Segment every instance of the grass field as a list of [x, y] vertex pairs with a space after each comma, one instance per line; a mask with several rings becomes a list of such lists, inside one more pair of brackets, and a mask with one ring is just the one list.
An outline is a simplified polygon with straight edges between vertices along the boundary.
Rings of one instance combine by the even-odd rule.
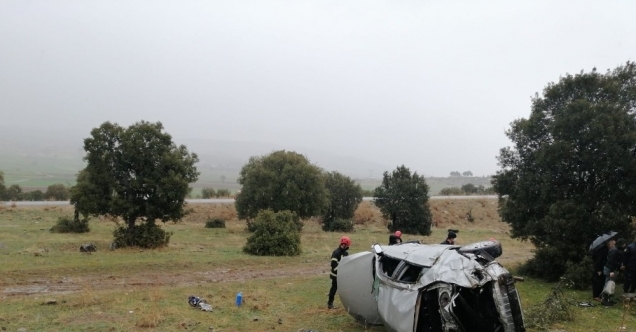
[[[72, 214], [70, 207], [2, 208], [0, 214], [0, 326], [11, 332], [23, 327], [31, 331], [241, 331], [297, 331], [301, 329], [323, 331], [383, 331], [382, 326], [366, 329], [356, 323], [343, 309], [326, 310], [326, 300], [330, 282], [328, 276], [330, 254], [342, 233], [323, 233], [315, 220], [307, 220], [302, 236], [303, 253], [296, 257], [256, 257], [243, 254], [241, 249], [249, 235], [231, 205], [194, 205], [191, 212], [180, 224], [164, 224], [165, 229], [174, 232], [169, 247], [156, 250], [122, 249], [111, 251], [107, 250], [116, 221], [105, 219], [91, 220], [91, 233], [76, 235], [48, 233], [58, 217]], [[495, 237], [503, 243], [504, 253], [498, 260], [513, 271], [518, 264], [531, 257], [531, 245], [508, 238], [508, 226], [498, 221], [495, 200], [431, 201], [431, 207], [436, 225], [431, 236], [405, 236], [406, 240], [415, 239], [436, 244], [444, 239], [447, 227], [460, 228], [459, 243], [468, 243]], [[555, 325], [554, 329], [562, 331], [618, 331], [623, 311], [620, 306], [608, 308], [597, 306], [592, 308], [572, 307], [578, 316], [574, 321]], [[388, 233], [377, 210], [366, 203], [359, 210], [358, 219], [368, 221], [356, 227], [356, 232], [350, 234], [353, 242], [351, 253], [367, 250], [373, 242], [386, 243]], [[541, 301], [553, 286], [536, 280], [528, 279], [517, 284], [525, 309]], [[204, 297], [213, 306], [214, 312], [202, 312], [189, 307], [186, 300], [189, 295]], [[225, 229], [204, 229], [207, 218], [220, 217], [230, 220]], [[96, 243], [98, 252], [83, 255], [78, 249], [81, 243]], [[633, 308], [627, 315], [625, 331], [636, 331]], [[567, 291], [578, 301], [589, 301], [589, 292]], [[236, 292], [243, 292], [245, 305], [237, 308], [233, 303]], [[475, 222], [466, 221], [467, 210], [472, 210]], [[43, 304], [50, 300], [57, 300], [55, 305]]]

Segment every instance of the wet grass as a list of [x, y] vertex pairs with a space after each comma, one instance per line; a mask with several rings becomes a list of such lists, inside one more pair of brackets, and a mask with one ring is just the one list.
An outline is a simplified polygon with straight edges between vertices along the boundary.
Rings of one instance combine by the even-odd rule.
[[[68, 207], [20, 208], [1, 208], [0, 216], [0, 326], [12, 330], [24, 327], [31, 331], [179, 331], [274, 331], [297, 331], [302, 328], [323, 331], [384, 331], [382, 327], [367, 329], [359, 325], [343, 310], [327, 310], [325, 304], [330, 282], [327, 274], [329, 256], [342, 233], [323, 233], [315, 221], [307, 221], [302, 237], [303, 254], [296, 257], [253, 257], [242, 253], [242, 247], [249, 234], [244, 231], [245, 224], [237, 220], [231, 206], [199, 205], [181, 224], [164, 224], [165, 229], [174, 232], [169, 247], [156, 250], [122, 249], [112, 251], [108, 249], [116, 223], [108, 219], [90, 221], [91, 232], [84, 234], [53, 234], [48, 232], [59, 216], [69, 216], [73, 211]], [[492, 217], [497, 208], [488, 201], [430, 202], [437, 224], [431, 236], [405, 236], [405, 240], [417, 239], [429, 243], [440, 243], [445, 237], [447, 227], [460, 228], [458, 242], [469, 243], [495, 237], [503, 243], [504, 253], [499, 262], [512, 269], [531, 255], [531, 245], [508, 238], [507, 226]], [[575, 307], [576, 319], [566, 324], [556, 324], [553, 328], [568, 331], [617, 331], [622, 319], [622, 306], [608, 308], [598, 306], [591, 308]], [[375, 242], [385, 243], [389, 236], [383, 221], [375, 215], [374, 220], [358, 226], [350, 236], [353, 240], [352, 253], [366, 250]], [[541, 302], [553, 285], [528, 278], [517, 285], [525, 308]], [[11, 295], [7, 290], [24, 287], [42, 290], [53, 285], [62, 285], [73, 279], [74, 293], [44, 293]], [[186, 300], [189, 295], [203, 296], [214, 307], [214, 313], [203, 312], [189, 307]], [[231, 276], [217, 280], [201, 278], [189, 279], [188, 275], [222, 270], [235, 271]], [[222, 215], [228, 220], [226, 229], [204, 229], [205, 220]], [[90, 242], [97, 244], [98, 252], [89, 255], [79, 253], [79, 244]], [[589, 292], [568, 291], [577, 301], [589, 301]], [[634, 308], [626, 318], [627, 331], [635, 330]], [[240, 308], [233, 305], [236, 292], [243, 292], [246, 302]], [[258, 274], [284, 269], [288, 272], [274, 277], [260, 278]], [[102, 287], [94, 281], [112, 277], [114, 288]], [[470, 207], [478, 218], [472, 223], [465, 220], [465, 211]], [[54, 305], [42, 304], [51, 297], [58, 302]], [[243, 272], [252, 276], [240, 276]]]

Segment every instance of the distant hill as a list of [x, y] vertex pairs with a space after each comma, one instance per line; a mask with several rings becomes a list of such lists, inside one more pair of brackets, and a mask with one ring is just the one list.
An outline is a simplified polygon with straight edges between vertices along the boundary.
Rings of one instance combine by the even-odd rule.
[[[328, 171], [338, 171], [357, 180], [364, 189], [371, 190], [380, 184], [383, 172], [393, 170], [397, 165], [385, 165], [375, 162], [314, 149], [257, 142], [244, 142], [202, 139], [186, 139], [177, 143], [187, 145], [189, 150], [198, 154], [200, 161], [197, 166], [201, 174], [199, 181], [193, 185], [195, 194], [205, 187], [224, 188], [234, 191], [240, 189], [237, 180], [241, 168], [251, 156], [259, 156], [283, 149], [300, 153], [306, 156], [311, 162]], [[8, 140], [0, 141], [0, 171], [5, 172], [5, 181], [8, 185], [18, 184], [25, 190], [42, 189], [51, 184], [60, 183], [71, 185], [75, 184], [76, 173], [86, 165], [82, 159], [85, 154], [82, 146], [84, 141], [80, 138], [60, 137], [45, 137], [34, 134], [31, 140]], [[426, 179], [430, 187], [430, 195], [437, 195], [441, 189], [448, 187], [460, 187], [465, 184], [470, 183], [487, 187], [491, 186], [489, 177], [432, 177]]]
[[[250, 157], [264, 155], [276, 150], [284, 149], [304, 154], [311, 162], [328, 171], [336, 170], [354, 178], [377, 177], [390, 167], [366, 160], [343, 156], [324, 151], [299, 147], [289, 147], [266, 143], [194, 139], [177, 142], [187, 146], [189, 151], [197, 153], [201, 162], [197, 165], [201, 173], [200, 179], [193, 187], [208, 187], [238, 189], [237, 179], [240, 170]], [[82, 147], [83, 140], [60, 137], [47, 138], [38, 137], [30, 141], [18, 140], [8, 140], [0, 141], [0, 170], [5, 173], [5, 183], [10, 184], [18, 184], [25, 189], [42, 188], [55, 183], [74, 184], [76, 173], [85, 166], [82, 159], [85, 154]]]

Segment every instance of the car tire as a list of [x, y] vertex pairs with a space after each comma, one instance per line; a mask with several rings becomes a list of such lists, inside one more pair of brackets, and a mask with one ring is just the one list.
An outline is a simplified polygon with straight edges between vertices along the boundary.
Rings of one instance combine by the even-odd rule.
[[502, 247], [500, 242], [496, 241], [489, 240], [489, 241], [478, 242], [463, 246], [459, 250], [460, 252], [478, 254], [484, 252], [491, 256], [492, 258], [496, 258], [502, 255]]

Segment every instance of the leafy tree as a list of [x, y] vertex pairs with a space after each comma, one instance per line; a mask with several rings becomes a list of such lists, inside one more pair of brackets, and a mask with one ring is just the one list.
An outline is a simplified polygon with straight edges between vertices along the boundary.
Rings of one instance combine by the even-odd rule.
[[388, 229], [392, 232], [399, 230], [403, 233], [426, 235], [431, 235], [432, 216], [428, 204], [428, 196], [429, 188], [423, 176], [418, 175], [417, 172], [411, 173], [409, 169], [403, 165], [398, 167], [392, 173], [384, 172], [382, 184], [376, 189], [374, 195], [375, 199], [375, 203], [380, 209], [384, 217], [392, 220], [388, 225]]
[[462, 176], [460, 172], [456, 171], [452, 171], [451, 173], [450, 171], [450, 176], [453, 177], [460, 177]]
[[40, 190], [34, 190], [36, 191], [26, 192], [22, 193], [21, 198], [22, 200], [33, 201], [43, 201], [44, 199], [44, 193]]
[[69, 190], [69, 189], [62, 184], [54, 184], [47, 187], [47, 190], [44, 196], [47, 199], [54, 199], [59, 201], [63, 201], [68, 200], [70, 195]]
[[[166, 244], [169, 239], [155, 224], [156, 219], [163, 222], [180, 220], [185, 214], [184, 207], [186, 194], [190, 191], [189, 184], [197, 180], [199, 174], [196, 169], [197, 155], [189, 153], [185, 146], [175, 146], [170, 135], [164, 132], [161, 122], [153, 123], [142, 121], [125, 128], [106, 122], [91, 131], [91, 137], [84, 140], [85, 158], [87, 165], [78, 175], [77, 184], [71, 191], [71, 202], [79, 212], [85, 216], [92, 215], [109, 215], [123, 218], [126, 227], [115, 231], [117, 246], [135, 246], [153, 247]], [[163, 241], [163, 243], [151, 243], [155, 240]], [[141, 239], [146, 234], [152, 238]], [[135, 225], [139, 220], [140, 226]]]
[[359, 204], [362, 200], [362, 192], [361, 187], [350, 178], [338, 172], [337, 171], [325, 173], [325, 186], [328, 192], [328, 204], [322, 218], [323, 226], [323, 230], [328, 231], [340, 231], [343, 227], [333, 227], [331, 225], [335, 220], [340, 219], [345, 220], [338, 223], [345, 224], [347, 219], [352, 227], [344, 227], [352, 231], [353, 225], [351, 221]]
[[461, 188], [457, 187], [448, 187], [442, 189], [439, 194], [445, 196], [456, 196], [463, 195], [464, 193]]
[[7, 188], [5, 196], [6, 200], [14, 201], [21, 200], [22, 190], [22, 189], [19, 185], [15, 184]]
[[461, 189], [464, 193], [468, 194], [468, 195], [477, 193], [478, 192], [478, 188], [473, 184], [471, 183], [469, 183], [462, 186]]
[[0, 200], [7, 200], [6, 195], [6, 188], [4, 182], [4, 174], [1, 170], [0, 172]]
[[297, 215], [290, 211], [273, 212], [272, 210], [262, 210], [256, 217], [253, 223], [254, 232], [247, 240], [246, 244], [243, 249], [245, 253], [262, 256], [295, 256], [301, 254], [301, 242], [300, 231], [297, 226], [299, 219]]
[[462, 176], [467, 177], [472, 177], [473, 175], [474, 174], [470, 171], [464, 171], [462, 174]]
[[365, 197], [373, 197], [374, 191], [372, 190], [363, 189], [361, 192], [362, 196]]
[[218, 189], [216, 195], [216, 197], [221, 197], [219, 198], [226, 197], [231, 197], [231, 191], [230, 193], [229, 189]]
[[588, 247], [597, 235], [612, 230], [620, 232], [622, 237], [629, 238], [632, 231], [631, 220], [636, 214], [636, 205], [632, 204], [636, 193], [636, 121], [634, 115], [636, 108], [636, 63], [630, 62], [604, 74], [595, 71], [562, 77], [558, 83], [549, 83], [542, 96], [534, 95], [530, 117], [513, 121], [507, 135], [515, 145], [501, 149], [498, 159], [502, 168], [494, 178], [493, 185], [500, 198], [500, 213], [502, 220], [512, 225], [512, 237], [530, 240], [538, 248], [534, 259], [528, 262], [525, 272], [549, 280], [557, 280], [563, 274], [568, 263], [579, 264], [588, 251]]
[[486, 195], [495, 195], [496, 193], [495, 188], [493, 187], [488, 187], [483, 190], [483, 194]]
[[241, 170], [238, 181], [242, 186], [241, 193], [236, 197], [235, 205], [239, 219], [255, 218], [259, 211], [270, 209], [275, 212], [287, 210], [291, 211], [301, 218], [306, 218], [320, 215], [327, 202], [327, 194], [321, 169], [311, 163], [302, 155], [295, 152], [280, 150], [265, 156], [251, 157]]
[[208, 199], [216, 197], [216, 191], [212, 188], [203, 188], [202, 191], [201, 197], [204, 199]]

